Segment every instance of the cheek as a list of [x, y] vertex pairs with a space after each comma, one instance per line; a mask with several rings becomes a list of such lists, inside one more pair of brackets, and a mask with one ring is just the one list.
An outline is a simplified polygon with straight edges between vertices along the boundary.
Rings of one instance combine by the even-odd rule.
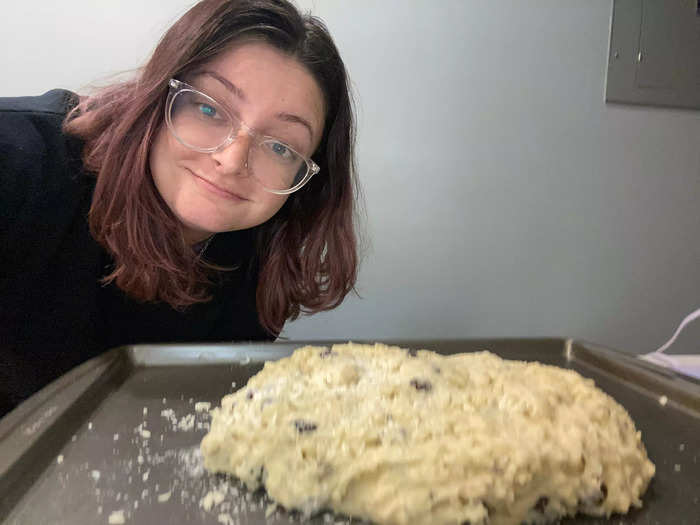
[[257, 196], [259, 205], [260, 215], [259, 219], [261, 223], [266, 221], [272, 217], [278, 212], [288, 199], [289, 195], [276, 195], [262, 190], [262, 192]]
[[182, 146], [175, 140], [170, 135], [165, 128], [161, 128], [154, 138], [149, 157], [149, 164], [151, 175], [155, 185], [163, 199], [172, 207], [172, 200], [177, 192], [179, 184], [178, 179], [179, 172], [176, 168], [177, 161], [186, 159], [191, 152]]
[[169, 142], [163, 131], [166, 131], [162, 128], [156, 135], [152, 144], [149, 156], [149, 164], [151, 175], [156, 187], [164, 200], [168, 201], [169, 187], [168, 183], [169, 179], [166, 175], [169, 171], [169, 161], [171, 157]]

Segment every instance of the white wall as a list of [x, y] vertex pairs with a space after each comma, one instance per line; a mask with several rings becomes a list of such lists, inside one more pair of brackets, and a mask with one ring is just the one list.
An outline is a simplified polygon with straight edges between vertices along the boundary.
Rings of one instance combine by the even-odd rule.
[[36, 2], [22, 1], [5, 1], [0, 8], [0, 96], [16, 96], [38, 94], [57, 87], [83, 92], [92, 85], [104, 85], [115, 75], [130, 71], [143, 64], [155, 47], [162, 33], [196, 2], [192, 0], [69, 0], [62, 1], [40, 0]]
[[[360, 0], [306, 0], [299, 3], [325, 19], [345, 59], [357, 91], [359, 111], [359, 169], [366, 196], [370, 246], [357, 285], [362, 298], [351, 297], [337, 310], [288, 324], [283, 335], [296, 339], [336, 338], [343, 339], [572, 336], [635, 352], [652, 351], [669, 337], [682, 317], [700, 303], [700, 112], [606, 105], [603, 99], [611, 0], [568, 1]], [[78, 89], [113, 72], [139, 65], [152, 49], [162, 30], [192, 3], [172, 0], [69, 1], [58, 7], [11, 3], [4, 7], [0, 27], [0, 69], [3, 73], [0, 95], [35, 94], [55, 86]], [[673, 350], [700, 352], [700, 326], [692, 327]]]

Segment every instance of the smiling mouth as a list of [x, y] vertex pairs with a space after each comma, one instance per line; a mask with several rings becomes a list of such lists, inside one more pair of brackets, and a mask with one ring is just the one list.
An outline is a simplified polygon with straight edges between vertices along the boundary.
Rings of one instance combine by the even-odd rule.
[[196, 179], [199, 184], [211, 192], [217, 195], [230, 200], [238, 201], [242, 201], [249, 200], [244, 198], [238, 194], [231, 192], [221, 187], [198, 175], [192, 171], [188, 169], [188, 172]]

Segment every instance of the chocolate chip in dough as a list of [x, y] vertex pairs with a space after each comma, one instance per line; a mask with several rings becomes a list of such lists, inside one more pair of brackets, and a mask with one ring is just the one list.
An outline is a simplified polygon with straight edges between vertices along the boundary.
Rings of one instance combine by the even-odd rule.
[[544, 496], [538, 499], [534, 507], [535, 510], [541, 513], [544, 513], [549, 501], [548, 497]]
[[415, 378], [410, 381], [410, 385], [414, 387], [416, 390], [421, 391], [430, 392], [432, 389], [432, 384], [428, 381], [424, 380], [420, 380]]
[[295, 420], [294, 423], [296, 430], [300, 433], [311, 432], [317, 430], [317, 425], [312, 422], [301, 420]]
[[248, 400], [252, 400], [254, 396], [254, 392], [251, 390], [249, 390], [246, 395], [246, 399]]
[[606, 484], [605, 483], [601, 483], [600, 489], [601, 493], [600, 497], [596, 503], [598, 505], [602, 504], [607, 498], [608, 493], [608, 489]]
[[319, 353], [319, 357], [323, 358], [327, 358], [335, 354], [330, 348], [326, 348], [321, 352]]
[[417, 350], [413, 349], [406, 349], [406, 351], [409, 357], [417, 357]]
[[581, 507], [599, 506], [607, 499], [608, 491], [607, 485], [605, 483], [601, 483], [598, 494], [592, 494], [587, 497], [583, 499], [579, 499], [578, 506]]
[[265, 481], [267, 477], [267, 474], [264, 466], [260, 466], [256, 474], [255, 469], [251, 468], [250, 471], [251, 475], [255, 475], [256, 480], [259, 485], [264, 484]]

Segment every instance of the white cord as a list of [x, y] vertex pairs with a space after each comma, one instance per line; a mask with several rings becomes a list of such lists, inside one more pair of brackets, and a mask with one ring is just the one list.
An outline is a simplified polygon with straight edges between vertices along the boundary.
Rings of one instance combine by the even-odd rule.
[[655, 351], [648, 354], [649, 356], [654, 355], [663, 354], [675, 341], [686, 325], [700, 317], [700, 308], [699, 308], [686, 316], [676, 330], [672, 337], [663, 345]]

